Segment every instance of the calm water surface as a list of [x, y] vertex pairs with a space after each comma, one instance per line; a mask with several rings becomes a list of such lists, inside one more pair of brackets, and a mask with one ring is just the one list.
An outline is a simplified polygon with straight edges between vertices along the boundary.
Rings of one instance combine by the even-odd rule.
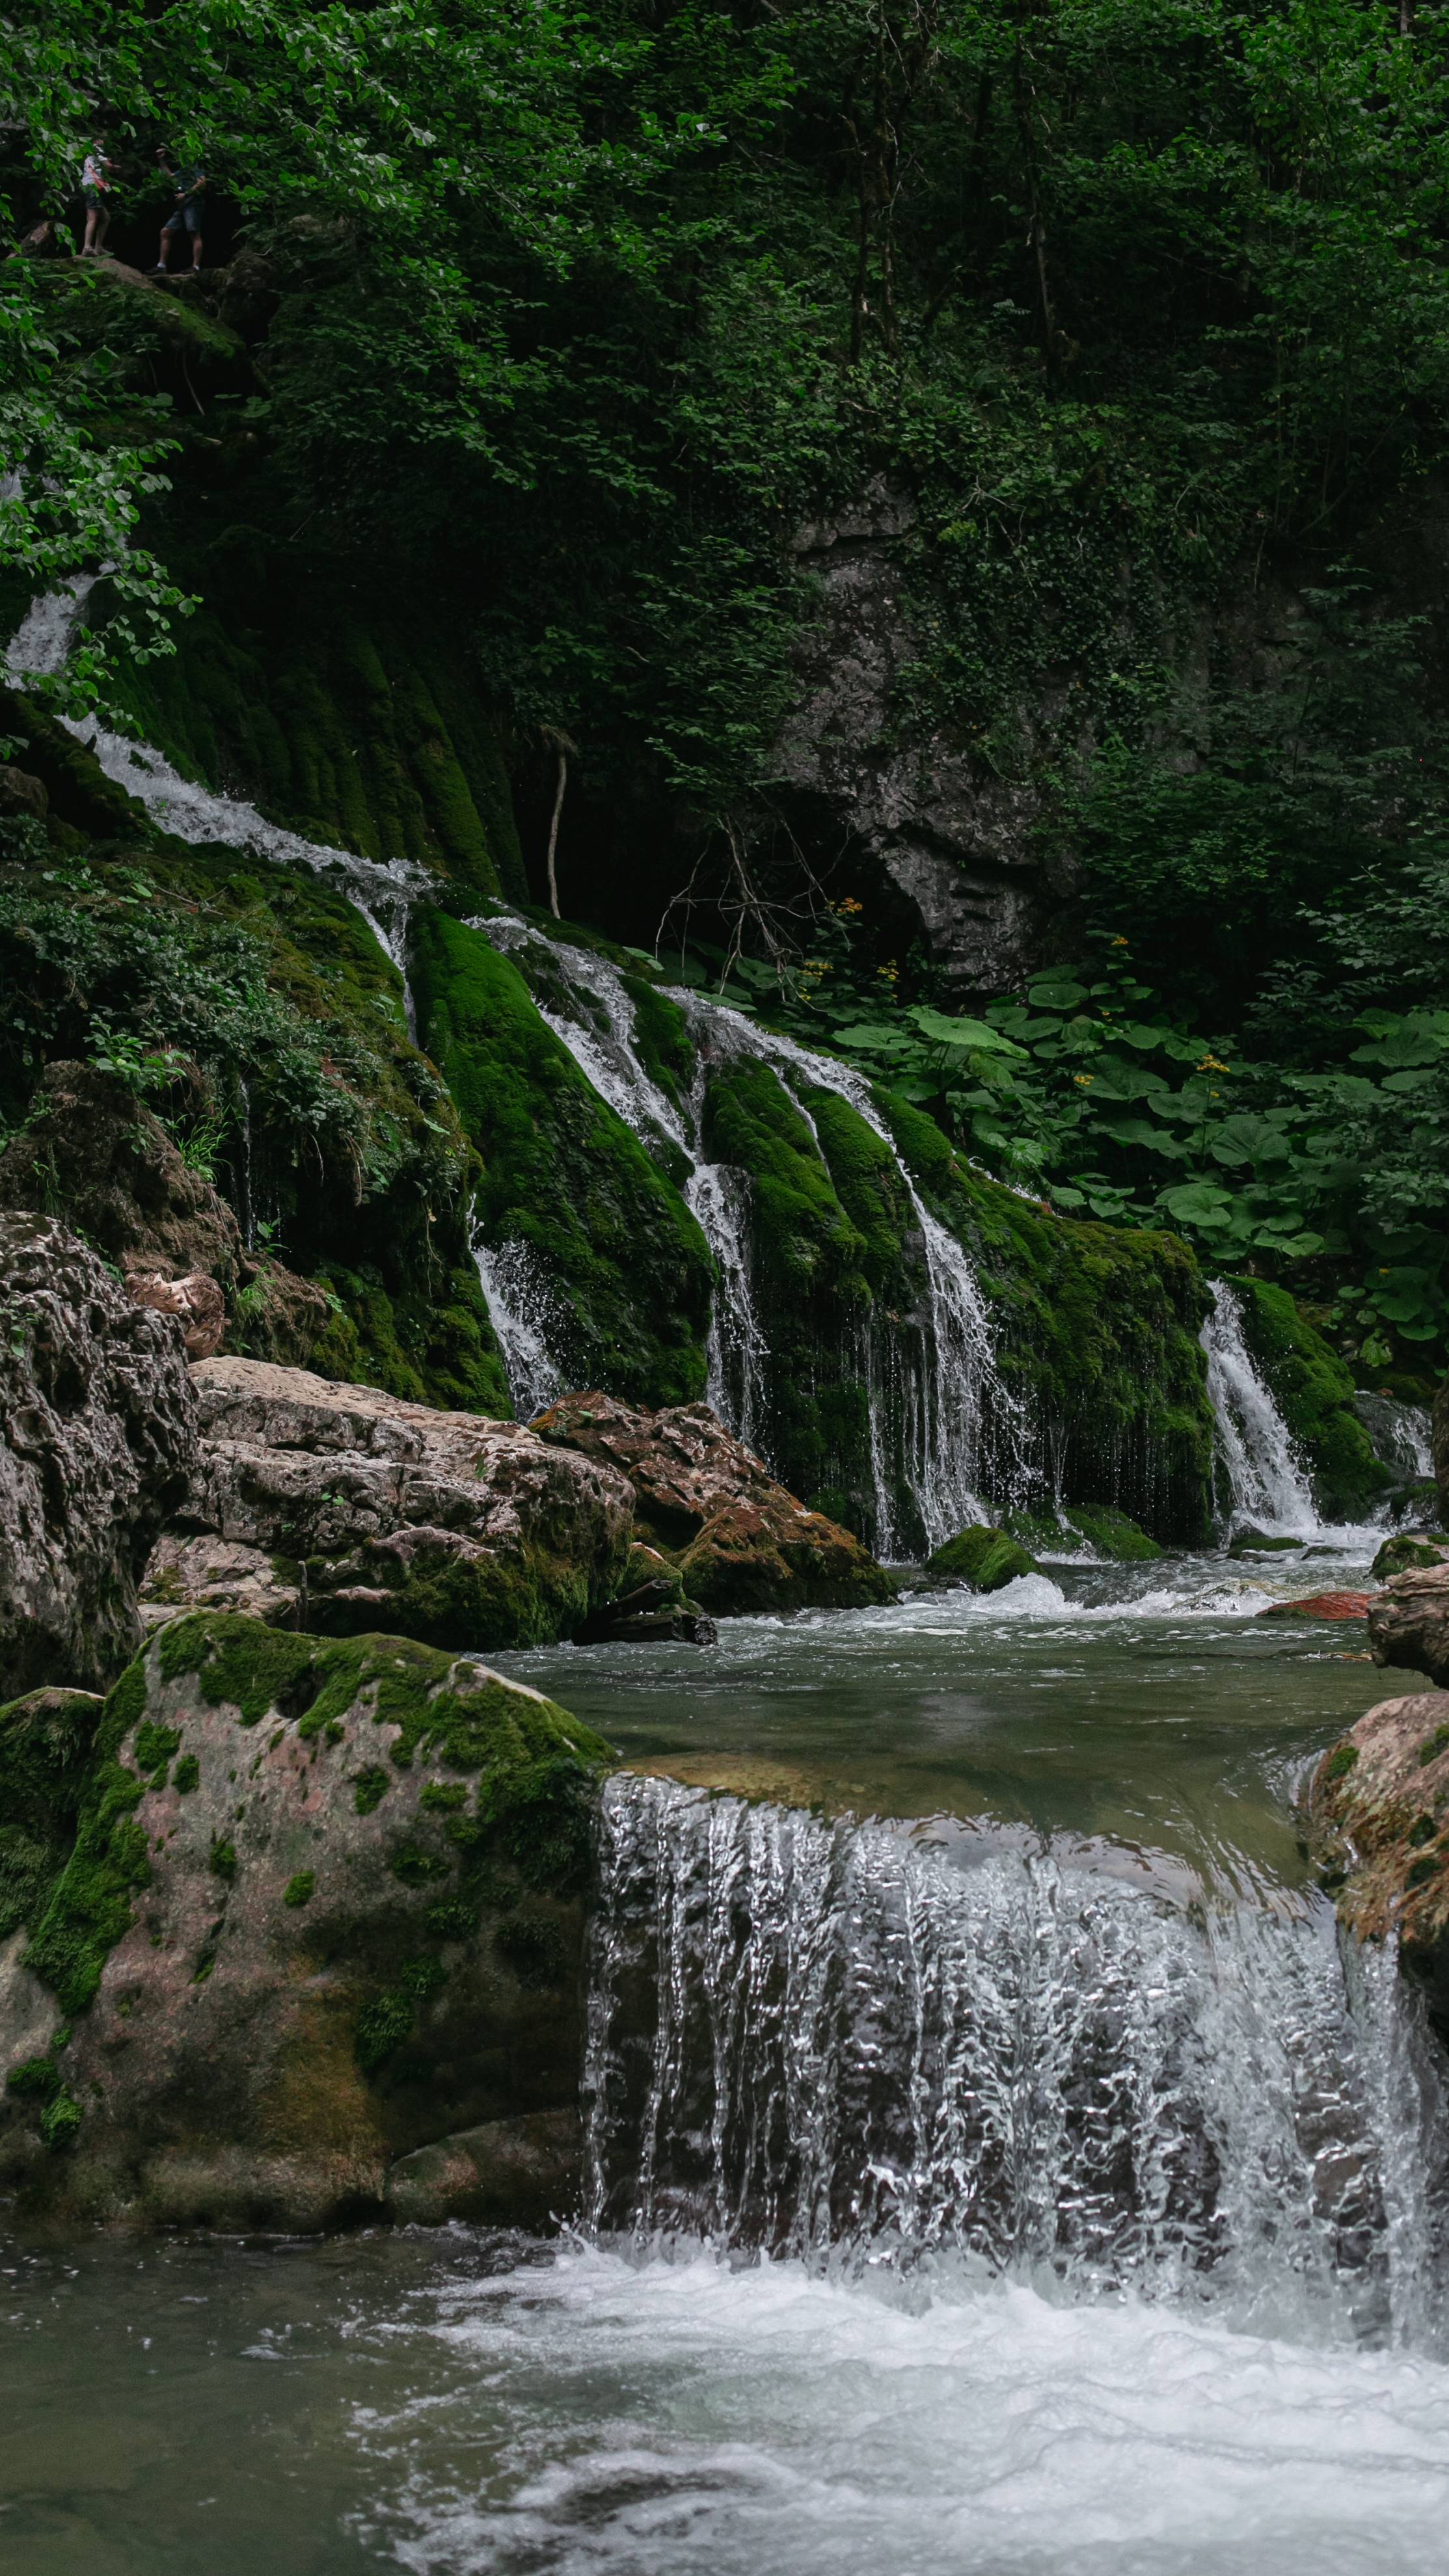
[[[1439, 2576], [1449, 2527], [1449, 2373], [1428, 2345], [1380, 2348], [1322, 2317], [1270, 2337], [1239, 2332], [1202, 2307], [1097, 2300], [969, 2275], [944, 2258], [913, 2275], [587, 2246], [541, 2246], [459, 2230], [318, 2244], [12, 2245], [0, 2271], [0, 2561], [9, 2576], [333, 2576], [378, 2566], [455, 2576], [817, 2576], [1270, 2576]], [[1383, 1690], [1355, 1628], [1254, 1625], [1265, 1600], [1361, 1575], [1362, 1551], [1261, 1569], [1201, 1559], [1125, 1572], [1055, 1569], [987, 1602], [928, 1595], [883, 1612], [729, 1624], [716, 1654], [667, 1649], [561, 1650], [507, 1660], [605, 1731], [627, 1759], [865, 1813], [931, 1818], [926, 1835], [1056, 1850], [1142, 1887], [1142, 1900], [1314, 1906], [1291, 1814], [1292, 1791], [1313, 1757]]]

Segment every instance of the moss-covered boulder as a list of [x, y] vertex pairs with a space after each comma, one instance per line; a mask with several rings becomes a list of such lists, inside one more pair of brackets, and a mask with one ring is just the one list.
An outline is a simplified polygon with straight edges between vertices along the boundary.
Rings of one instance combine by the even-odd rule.
[[487, 1670], [389, 1635], [337, 1641], [279, 1633], [246, 1618], [191, 1616], [162, 1630], [101, 1706], [32, 1702], [0, 1713], [0, 1879], [11, 1929], [0, 1950], [0, 2182], [32, 2210], [136, 2224], [308, 2227], [388, 2214], [393, 2165], [441, 2139], [545, 2116], [554, 2144], [575, 2142], [583, 2014], [580, 1972], [594, 1785], [609, 1756], [603, 1742], [551, 1703]]
[[894, 1582], [849, 1531], [807, 1508], [702, 1404], [647, 1412], [593, 1390], [564, 1400], [537, 1418], [531, 1429], [541, 1440], [573, 1449], [628, 1478], [633, 1497], [636, 1545], [630, 1561], [630, 1581], [646, 1584], [671, 1568], [689, 1602], [716, 1616], [817, 1607], [850, 1607], [893, 1598]]
[[[931, 1118], [884, 1090], [876, 1102], [925, 1201], [968, 1250], [989, 1306], [1003, 1384], [1018, 1406], [1026, 1451], [1052, 1470], [1052, 1488], [1074, 1516], [1078, 1499], [1127, 1512], [1159, 1541], [1190, 1544], [1204, 1541], [1211, 1529], [1214, 1429], [1199, 1334], [1212, 1302], [1188, 1244], [1167, 1232], [1121, 1229], [1052, 1215], [965, 1166]], [[992, 1456], [992, 1425], [983, 1426], [986, 1456]]]
[[1016, 1579], [1040, 1571], [1036, 1561], [1006, 1530], [978, 1524], [967, 1528], [935, 1551], [927, 1561], [926, 1572], [939, 1581], [962, 1585], [973, 1592], [985, 1594], [1001, 1590]]
[[1361, 1939], [1395, 1938], [1402, 1967], [1426, 1989], [1440, 2030], [1449, 2030], [1449, 1695], [1431, 1692], [1393, 1698], [1371, 1709], [1320, 1761], [1311, 1785], [1309, 1807], [1320, 1858], [1344, 1923]]
[[542, 1018], [521, 972], [483, 934], [439, 911], [426, 910], [414, 920], [413, 973], [420, 1037], [442, 1073], [484, 1166], [474, 1207], [487, 1244], [522, 1248], [549, 1283], [549, 1348], [567, 1384], [604, 1384], [633, 1403], [687, 1402], [703, 1393], [713, 1265], [704, 1237], [676, 1188], [625, 1123], [592, 1088], [571, 1054]]
[[[606, 1465], [561, 1450], [515, 1424], [408, 1404], [382, 1392], [240, 1358], [216, 1358], [193, 1369], [202, 1440], [195, 1476], [144, 1591], [151, 1611], [235, 1601], [242, 1582], [278, 1621], [342, 1635], [378, 1625], [452, 1651], [528, 1645], [570, 1634], [616, 1594], [627, 1561], [633, 1496], [625, 1479]], [[208, 1548], [183, 1543], [195, 1537], [222, 1541], [219, 1564]]]
[[1440, 1531], [1421, 1534], [1401, 1533], [1386, 1540], [1379, 1549], [1372, 1563], [1371, 1572], [1376, 1580], [1385, 1581], [1395, 1575], [1417, 1569], [1429, 1568], [1449, 1562], [1449, 1535]]
[[1007, 1532], [1031, 1553], [1124, 1563], [1160, 1561], [1166, 1551], [1126, 1512], [1107, 1504], [1073, 1503], [1069, 1510], [1041, 1507], [1009, 1513], [1003, 1523]]
[[1368, 1431], [1355, 1410], [1355, 1388], [1349, 1370], [1287, 1291], [1262, 1280], [1243, 1278], [1229, 1281], [1240, 1308], [1245, 1343], [1310, 1474], [1317, 1508], [1326, 1521], [1366, 1520], [1375, 1501], [1395, 1483], [1393, 1473], [1376, 1457]]

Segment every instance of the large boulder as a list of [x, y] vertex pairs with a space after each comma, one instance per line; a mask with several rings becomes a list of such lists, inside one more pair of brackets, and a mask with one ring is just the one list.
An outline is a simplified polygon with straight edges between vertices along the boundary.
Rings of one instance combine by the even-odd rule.
[[107, 1684], [130, 1658], [141, 1635], [136, 1585], [162, 1524], [184, 1495], [197, 1458], [197, 1411], [176, 1322], [135, 1306], [95, 1254], [52, 1218], [0, 1210], [0, 1419], [0, 1687], [9, 1695], [43, 1683]]
[[383, 1392], [257, 1361], [216, 1357], [193, 1370], [202, 1436], [198, 1467], [182, 1509], [147, 1578], [148, 1608], [158, 1614], [198, 1605], [260, 1609], [269, 1620], [344, 1635], [379, 1627], [454, 1651], [546, 1642], [575, 1629], [616, 1594], [628, 1557], [632, 1492], [614, 1468], [550, 1446], [521, 1425], [414, 1404]]
[[1429, 1691], [1391, 1699], [1371, 1709], [1320, 1761], [1310, 1790], [1310, 1812], [1341, 1917], [1361, 1939], [1397, 1936], [1405, 1970], [1427, 1986], [1436, 2020], [1449, 2023], [1449, 1696]]
[[1375, 1662], [1424, 1673], [1437, 1685], [1449, 1685], [1449, 1561], [1416, 1566], [1394, 1576], [1372, 1600], [1368, 1609], [1369, 1640]]
[[1040, 1572], [1036, 1559], [1005, 1530], [982, 1524], [972, 1524], [936, 1550], [927, 1561], [926, 1572], [936, 1581], [986, 1595], [1004, 1588], [1018, 1578]]
[[633, 1490], [636, 1537], [676, 1568], [690, 1602], [715, 1616], [813, 1606], [850, 1606], [893, 1598], [893, 1583], [853, 1535], [793, 1497], [703, 1403], [647, 1410], [593, 1390], [565, 1398], [535, 1419], [529, 1429], [543, 1442], [581, 1454], [627, 1477]]
[[25, 1841], [25, 1887], [0, 1938], [0, 2185], [37, 2213], [131, 2223], [304, 2228], [387, 2214], [395, 2204], [408, 2217], [475, 2213], [532, 2224], [571, 2205], [583, 2030], [582, 1955], [594, 1785], [609, 1749], [546, 1699], [489, 1671], [392, 1636], [335, 1641], [280, 1633], [245, 1617], [194, 1615], [159, 1633], [102, 1704], [54, 1705], [54, 1693], [0, 1712], [0, 1858]]

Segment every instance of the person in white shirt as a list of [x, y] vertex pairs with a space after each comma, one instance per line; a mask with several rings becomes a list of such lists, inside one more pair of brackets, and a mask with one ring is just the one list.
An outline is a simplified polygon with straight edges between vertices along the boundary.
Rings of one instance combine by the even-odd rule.
[[81, 187], [86, 209], [85, 235], [82, 255], [100, 255], [111, 218], [109, 200], [113, 183], [110, 176], [113, 166], [106, 153], [104, 136], [94, 138], [83, 164]]

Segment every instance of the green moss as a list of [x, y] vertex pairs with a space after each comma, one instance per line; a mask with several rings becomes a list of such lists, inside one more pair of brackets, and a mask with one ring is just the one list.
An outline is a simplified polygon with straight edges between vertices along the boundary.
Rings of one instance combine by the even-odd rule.
[[[1125, 1511], [1160, 1541], [1194, 1543], [1209, 1536], [1212, 1514], [1213, 1424], [1199, 1333], [1211, 1303], [1192, 1251], [1173, 1234], [1119, 1229], [1055, 1217], [962, 1166], [933, 1120], [884, 1090], [876, 1103], [927, 1203], [966, 1247], [989, 1304], [1004, 1384], [1020, 1406], [1020, 1422], [1038, 1459], [1051, 1460], [1062, 1498], [1073, 1516], [1079, 1503]], [[987, 1478], [998, 1445], [1011, 1453], [1011, 1429], [987, 1414], [980, 1434]]]
[[993, 1593], [1022, 1576], [1039, 1571], [1035, 1560], [1005, 1531], [975, 1524], [934, 1552], [927, 1562], [927, 1572], [941, 1579], [963, 1581], [974, 1593]]
[[364, 1816], [375, 1811], [390, 1786], [389, 1774], [380, 1766], [372, 1766], [355, 1776], [354, 1806], [357, 1815]]
[[1392, 1472], [1375, 1457], [1368, 1433], [1353, 1410], [1354, 1384], [1348, 1369], [1284, 1289], [1246, 1277], [1229, 1282], [1238, 1299], [1247, 1347], [1260, 1369], [1289, 1432], [1311, 1474], [1317, 1507], [1326, 1520], [1365, 1519], [1375, 1499], [1393, 1484]]
[[419, 1803], [423, 1809], [435, 1812], [449, 1812], [463, 1809], [468, 1794], [462, 1784], [430, 1782], [422, 1790]]
[[593, 1091], [566, 1048], [545, 1024], [517, 967], [479, 933], [435, 910], [415, 916], [412, 966], [422, 1039], [446, 1080], [484, 1167], [475, 1207], [489, 1244], [519, 1244], [536, 1258], [554, 1301], [549, 1343], [573, 1380], [650, 1404], [687, 1402], [703, 1394], [712, 1264], [704, 1238], [678, 1192], [630, 1130]]
[[179, 1794], [185, 1795], [194, 1792], [200, 1785], [200, 1762], [194, 1755], [186, 1755], [177, 1763], [173, 1776], [173, 1785]]
[[1007, 1513], [1003, 1526], [1029, 1552], [1072, 1556], [1087, 1554], [1116, 1563], [1159, 1561], [1166, 1552], [1128, 1514], [1105, 1504], [1073, 1503], [1068, 1517], [1048, 1507]]
[[49, 2100], [59, 2088], [61, 2079], [59, 2071], [50, 2055], [22, 2061], [11, 2069], [6, 2078], [7, 2091], [20, 2099]]
[[383, 2062], [412, 2032], [415, 2022], [415, 2005], [413, 1997], [405, 1991], [384, 1991], [363, 2007], [359, 2015], [355, 2047], [358, 2065], [364, 2073], [374, 2072]]
[[1436, 1567], [1449, 1559], [1449, 1537], [1442, 1532], [1421, 1536], [1402, 1534], [1388, 1539], [1379, 1547], [1370, 1571], [1375, 1580], [1383, 1581], [1405, 1571]]
[[495, 1946], [523, 1987], [536, 1990], [556, 1989], [563, 1983], [569, 1971], [569, 1954], [558, 1928], [551, 1922], [520, 1915], [505, 1920], [495, 1931]]
[[41, 2114], [39, 2125], [42, 2141], [49, 2149], [61, 2149], [72, 2142], [82, 2123], [82, 2108], [67, 2091], [62, 2091], [47, 2106]]
[[1424, 1856], [1413, 1862], [1406, 1871], [1405, 1886], [1410, 1889], [1426, 1885], [1437, 1876], [1446, 1864], [1446, 1855]]
[[143, 1795], [144, 1781], [117, 1759], [118, 1749], [137, 1718], [134, 1665], [115, 1687], [99, 1716], [93, 1753], [77, 1809], [74, 1844], [43, 1909], [31, 1922], [26, 1964], [49, 1984], [71, 2016], [92, 2000], [109, 1950], [131, 1925], [134, 1895], [151, 1882], [146, 1836], [132, 1813]]
[[394, 1850], [389, 1861], [390, 1872], [405, 1886], [415, 1888], [429, 1885], [449, 1874], [449, 1863], [439, 1855], [414, 1845], [401, 1845]]
[[1409, 1829], [1405, 1838], [1410, 1848], [1420, 1849], [1434, 1840], [1437, 1829], [1435, 1818], [1427, 1813], [1419, 1816]]
[[1346, 1777], [1357, 1765], [1359, 1758], [1359, 1749], [1351, 1743], [1344, 1743], [1335, 1748], [1326, 1759], [1324, 1767], [1324, 1780], [1331, 1781]]
[[209, 1854], [209, 1867], [212, 1873], [228, 1885], [234, 1881], [237, 1873], [238, 1861], [234, 1843], [228, 1839], [212, 1841]]
[[283, 1905], [290, 1908], [300, 1908], [310, 1903], [315, 1887], [315, 1873], [309, 1869], [293, 1875], [283, 1892]]
[[1449, 1724], [1436, 1729], [1420, 1746], [1418, 1758], [1421, 1767], [1429, 1767], [1449, 1745]]
[[135, 1740], [135, 1758], [141, 1770], [150, 1774], [165, 1769], [171, 1757], [179, 1749], [182, 1739], [179, 1731], [146, 1721], [138, 1729]]
[[101, 1701], [86, 1693], [44, 1689], [0, 1709], [0, 1941], [40, 1919], [73, 1848], [78, 1814], [87, 1783]]

